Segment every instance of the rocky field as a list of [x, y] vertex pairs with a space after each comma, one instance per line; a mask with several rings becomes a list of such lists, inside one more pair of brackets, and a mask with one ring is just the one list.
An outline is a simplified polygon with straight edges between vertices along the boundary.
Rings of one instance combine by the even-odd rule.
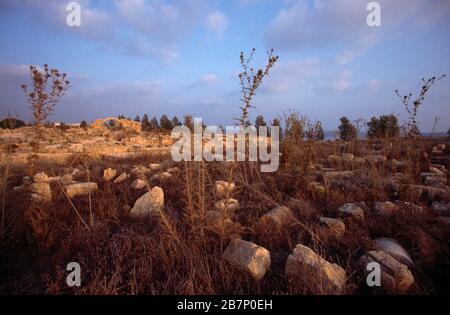
[[[30, 126], [1, 132], [0, 137], [2, 148], [0, 164], [2, 224], [0, 250], [0, 293], [148, 294], [441, 294], [450, 292], [449, 238], [450, 234], [450, 189], [448, 185], [450, 153], [448, 139], [419, 139], [359, 140], [350, 142], [334, 141], [307, 143], [291, 148], [282, 145], [282, 162], [278, 171], [273, 173], [260, 173], [257, 162], [193, 162], [173, 163], [169, 153], [171, 142], [169, 134], [145, 133], [130, 126], [113, 130], [105, 127], [103, 120], [86, 129], [74, 128], [64, 131], [47, 127], [43, 141], [38, 142]], [[82, 282], [80, 287], [68, 287], [66, 283], [68, 262], [78, 262], [81, 267]], [[377, 262], [381, 268], [381, 286], [367, 286], [367, 264]]]

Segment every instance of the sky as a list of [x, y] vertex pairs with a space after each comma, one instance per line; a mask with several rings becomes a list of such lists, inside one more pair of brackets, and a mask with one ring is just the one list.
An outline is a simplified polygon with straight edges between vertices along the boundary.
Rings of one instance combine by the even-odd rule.
[[[181, 117], [189, 113], [204, 120], [206, 124], [234, 125], [233, 118], [240, 117], [239, 55], [256, 49], [254, 68], [265, 66], [267, 49], [274, 49], [279, 58], [269, 77], [265, 78], [254, 99], [251, 120], [261, 113], [268, 121], [292, 109], [315, 120], [320, 120], [327, 131], [338, 127], [340, 117], [346, 115], [350, 120], [369, 119], [374, 115], [397, 114], [403, 122], [407, 117], [400, 101], [394, 92], [417, 95], [422, 85], [421, 79], [450, 73], [450, 0], [380, 0], [381, 26], [369, 27], [367, 23], [367, 4], [372, 1], [359, 0], [78, 0], [81, 7], [81, 27], [69, 27], [66, 22], [68, 0], [0, 0], [0, 118], [12, 114], [29, 122], [31, 114], [20, 84], [29, 83], [28, 66], [46, 64], [68, 74], [71, 86], [51, 117], [52, 121], [76, 122], [123, 114], [128, 117], [145, 114], [158, 117], [164, 114]], [[418, 115], [421, 131], [431, 131], [435, 117], [439, 117], [437, 131], [446, 131], [450, 126], [450, 76], [432, 86]]]

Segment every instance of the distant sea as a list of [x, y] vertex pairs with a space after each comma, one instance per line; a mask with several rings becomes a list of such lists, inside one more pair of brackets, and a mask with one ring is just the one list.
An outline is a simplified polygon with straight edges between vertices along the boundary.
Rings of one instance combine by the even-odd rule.
[[[339, 138], [338, 132], [336, 131], [326, 131], [324, 132], [325, 136], [325, 140], [334, 140], [338, 138]], [[442, 132], [436, 132], [432, 135], [435, 137], [446, 137], [446, 133]], [[367, 133], [365, 132], [361, 132], [358, 136], [359, 139], [366, 139], [367, 137]], [[431, 136], [431, 132], [422, 132], [422, 136], [426, 137], [430, 137]]]

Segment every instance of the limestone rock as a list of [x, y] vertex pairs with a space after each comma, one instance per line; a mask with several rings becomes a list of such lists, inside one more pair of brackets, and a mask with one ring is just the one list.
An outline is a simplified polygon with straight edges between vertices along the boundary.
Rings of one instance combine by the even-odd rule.
[[339, 237], [343, 236], [345, 233], [346, 228], [345, 223], [338, 219], [329, 218], [325, 217], [321, 217], [319, 220], [320, 223], [327, 226], [333, 235]]
[[164, 191], [159, 187], [157, 186], [142, 196], [136, 201], [134, 206], [130, 212], [130, 216], [134, 218], [142, 218], [158, 214], [159, 212], [163, 210], [164, 206]]
[[389, 201], [384, 201], [386, 202], [376, 202], [375, 205], [375, 211], [378, 215], [386, 217], [392, 216], [397, 208], [397, 206], [393, 203]]
[[405, 249], [396, 241], [394, 239], [386, 238], [380, 238], [375, 240], [374, 241], [374, 242], [376, 249], [381, 250], [389, 254], [397, 260], [402, 263], [406, 265], [410, 268], [414, 268], [414, 264], [412, 259]]
[[338, 209], [339, 213], [344, 216], [350, 216], [356, 219], [363, 220], [364, 220], [364, 211], [358, 204], [354, 203], [349, 203], [345, 204]]
[[294, 217], [291, 210], [288, 207], [284, 206], [280, 206], [273, 209], [269, 212], [263, 215], [260, 219], [260, 224], [273, 224], [279, 228], [280, 228], [289, 224], [293, 222]]
[[285, 269], [286, 276], [292, 281], [298, 282], [308, 288], [313, 294], [322, 295], [338, 295], [344, 293], [345, 288], [346, 274], [345, 270], [337, 264], [332, 264], [321, 257], [308, 247], [298, 244], [288, 258]]
[[104, 170], [103, 175], [103, 180], [106, 182], [108, 182], [114, 179], [117, 174], [117, 170], [110, 168], [108, 168]]
[[136, 179], [136, 180], [132, 182], [131, 187], [132, 188], [136, 190], [144, 189], [146, 187], [146, 183], [145, 181], [140, 179]]
[[233, 232], [237, 229], [237, 225], [223, 212], [219, 211], [208, 211], [205, 216], [206, 226], [207, 229], [216, 233], [220, 235], [228, 235]]
[[128, 178], [128, 176], [126, 172], [123, 172], [122, 174], [117, 177], [114, 181], [114, 184], [118, 184], [123, 182], [124, 181]]
[[405, 293], [414, 283], [414, 278], [407, 265], [403, 264], [387, 253], [383, 251], [370, 251], [360, 258], [360, 264], [366, 273], [367, 271], [367, 265], [372, 262], [375, 262], [379, 264], [381, 269], [381, 286], [391, 292], [396, 293]]
[[171, 178], [172, 176], [173, 175], [168, 172], [163, 172], [156, 174], [152, 176], [151, 180], [156, 180], [163, 181]]
[[81, 196], [89, 195], [89, 193], [93, 193], [94, 191], [98, 190], [98, 186], [97, 183], [92, 182], [88, 182], [86, 183], [81, 183], [73, 184], [66, 186], [67, 195], [72, 199]]
[[50, 202], [52, 198], [51, 190], [49, 182], [36, 182], [32, 184], [31, 189], [32, 193], [31, 196], [34, 202]]
[[271, 263], [270, 254], [268, 250], [253, 243], [239, 239], [232, 239], [223, 254], [223, 259], [225, 260], [234, 266], [249, 273], [256, 280], [261, 280], [264, 276], [269, 268]]
[[153, 171], [157, 171], [161, 170], [162, 166], [161, 168], [161, 164], [157, 163], [151, 163], [149, 166], [150, 170]]

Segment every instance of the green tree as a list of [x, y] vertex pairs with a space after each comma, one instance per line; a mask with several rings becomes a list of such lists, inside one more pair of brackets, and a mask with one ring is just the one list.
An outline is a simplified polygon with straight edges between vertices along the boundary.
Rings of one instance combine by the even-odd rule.
[[160, 119], [160, 125], [161, 129], [165, 131], [169, 131], [173, 129], [173, 125], [171, 120], [169, 119], [167, 115], [163, 114]]
[[156, 117], [153, 117], [150, 122], [150, 130], [151, 130], [155, 131], [160, 129], [160, 127], [158, 121]]
[[139, 115], [137, 115], [134, 120], [136, 122], [140, 122], [141, 120]]
[[355, 126], [350, 122], [348, 118], [344, 116], [344, 117], [339, 118], [341, 123], [339, 127], [338, 126], [340, 139], [345, 141], [349, 141], [357, 138], [357, 130]]
[[88, 124], [84, 119], [82, 122], [81, 120], [80, 127], [80, 128], [85, 129], [87, 129], [88, 125]]
[[396, 116], [392, 114], [388, 115], [383, 115], [378, 118], [373, 116], [367, 124], [368, 128], [368, 138], [390, 138], [398, 136], [400, 129], [398, 124], [398, 120]]
[[142, 131], [150, 131], [150, 122], [147, 114], [144, 114], [142, 119], [141, 122], [141, 127]]
[[262, 115], [258, 115], [255, 120], [255, 126], [257, 129], [258, 130], [260, 126], [267, 126], [267, 123], [265, 121], [263, 116]]
[[194, 128], [194, 124], [192, 115], [188, 114], [190, 115], [185, 115], [183, 119], [183, 125], [187, 127], [188, 127], [192, 132]]
[[172, 123], [173, 127], [180, 126], [182, 125], [177, 116], [174, 116], [172, 119]]
[[26, 125], [25, 122], [19, 119], [13, 118], [6, 118], [1, 121], [0, 122], [0, 128], [5, 129], [14, 129], [22, 127]]

